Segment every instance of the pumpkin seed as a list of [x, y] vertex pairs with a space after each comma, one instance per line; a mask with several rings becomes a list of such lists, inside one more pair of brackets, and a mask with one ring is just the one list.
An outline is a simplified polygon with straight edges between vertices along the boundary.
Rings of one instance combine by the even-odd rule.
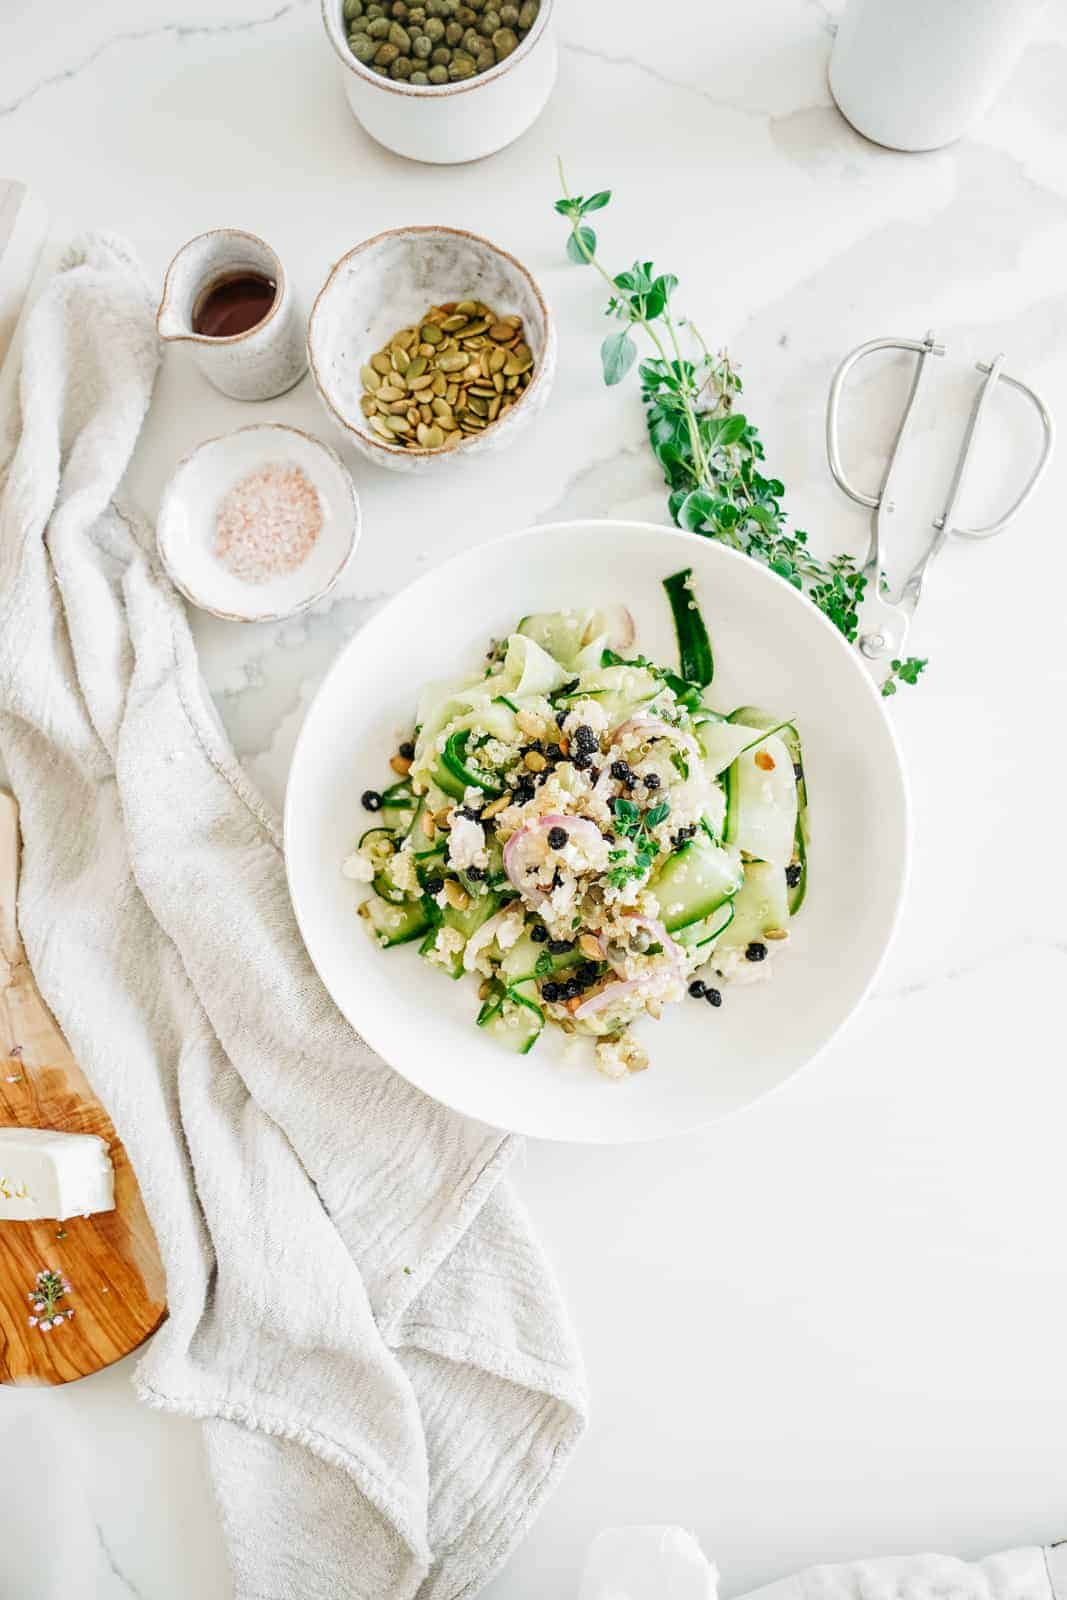
[[[503, 416], [529, 382], [534, 357], [524, 340], [521, 316], [499, 316], [480, 301], [469, 299], [432, 306], [417, 323], [402, 329], [360, 369], [364, 387], [359, 408], [376, 435], [402, 447], [426, 449], [450, 448]], [[417, 6], [392, 14], [392, 21], [415, 27], [409, 15]], [[499, 16], [489, 0], [481, 9], [483, 18]], [[382, 16], [394, 0], [383, 0]]]

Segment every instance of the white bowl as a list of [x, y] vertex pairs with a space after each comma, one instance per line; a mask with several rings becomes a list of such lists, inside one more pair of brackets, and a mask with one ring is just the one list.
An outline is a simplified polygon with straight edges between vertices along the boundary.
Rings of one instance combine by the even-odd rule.
[[[856, 655], [827, 620], [786, 583], [749, 559], [701, 537], [642, 523], [587, 521], [539, 527], [464, 553], [411, 585], [364, 626], [337, 659], [308, 712], [295, 752], [284, 810], [289, 889], [307, 948], [327, 987], [358, 1033], [398, 1071], [432, 1096], [484, 1122], [547, 1138], [595, 1143], [632, 1142], [689, 1130], [745, 1106], [785, 1081], [824, 1047], [867, 993], [889, 944], [902, 896], [909, 845], [908, 807], [900, 755], [879, 695]], [[586, 1063], [562, 1064], [550, 1029], [526, 1058], [504, 1052], [473, 1025], [478, 1004], [473, 978], [453, 983], [418, 957], [415, 946], [380, 951], [355, 913], [360, 890], [341, 875], [341, 863], [368, 822], [357, 797], [385, 780], [398, 732], [411, 725], [418, 690], [425, 682], [475, 667], [490, 637], [502, 637], [528, 611], [623, 602], [638, 621], [637, 649], [668, 664], [677, 656], [662, 578], [689, 565], [716, 655], [713, 703], [724, 708], [753, 702], [794, 717], [803, 738], [811, 802], [810, 881], [794, 935], [766, 983], [728, 987], [719, 1011], [686, 999], [640, 1030], [652, 1058], [649, 1070], [616, 1083]]]
[[[308, 324], [309, 361], [319, 395], [329, 415], [352, 445], [371, 461], [399, 472], [422, 473], [438, 462], [460, 460], [505, 448], [546, 404], [555, 374], [557, 341], [554, 321], [537, 282], [516, 258], [480, 236], [447, 226], [411, 226], [378, 234], [353, 248], [335, 264], [315, 301]], [[385, 443], [369, 427], [359, 407], [363, 389], [360, 369], [397, 331], [418, 320], [432, 304], [474, 297], [501, 315], [522, 315], [525, 338], [535, 361], [531, 379], [520, 400], [498, 420], [453, 447], [410, 449]]]
[[541, 0], [540, 13], [529, 33], [510, 56], [483, 74], [442, 86], [422, 86], [385, 78], [358, 62], [348, 48], [341, 0], [322, 0], [322, 14], [327, 36], [339, 62], [346, 96], [353, 115], [376, 141], [403, 157], [434, 164], [453, 164], [483, 158], [509, 145], [532, 125], [545, 106], [557, 77], [558, 63], [553, 0]]
[[[224, 619], [236, 621], [275, 621], [303, 610], [328, 593], [342, 573], [356, 547], [361, 529], [360, 507], [351, 476], [335, 452], [316, 437], [299, 429], [271, 423], [252, 425], [202, 443], [179, 463], [164, 489], [157, 521], [157, 542], [161, 560], [173, 582], [194, 605]], [[213, 554], [216, 515], [220, 500], [244, 475], [273, 463], [294, 463], [315, 485], [324, 514], [321, 531], [311, 551], [295, 570], [252, 583], [231, 573]]]

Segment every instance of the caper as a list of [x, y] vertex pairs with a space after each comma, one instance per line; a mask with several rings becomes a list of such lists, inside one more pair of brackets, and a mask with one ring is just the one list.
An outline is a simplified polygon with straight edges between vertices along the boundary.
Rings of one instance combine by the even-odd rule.
[[464, 52], [472, 57], [477, 58], [482, 42], [476, 31], [469, 26], [462, 39], [462, 48]]
[[431, 40], [423, 34], [417, 34], [412, 41], [412, 55], [421, 61], [430, 57], [433, 47]]
[[537, 19], [539, 12], [539, 0], [525, 0], [519, 9], [518, 24], [519, 28], [525, 31], [529, 30]]
[[412, 73], [412, 63], [410, 57], [402, 55], [393, 62], [390, 70], [392, 78], [399, 80], [408, 80]]
[[519, 8], [513, 4], [505, 4], [500, 7], [500, 19], [501, 25], [510, 28], [514, 28], [518, 25], [519, 19]]
[[435, 64], [430, 67], [427, 75], [430, 83], [434, 85], [440, 85], [445, 84], [449, 81], [448, 70], [447, 66], [443, 64]]
[[423, 27], [427, 19], [427, 14], [425, 9], [422, 5], [409, 8], [407, 20], [407, 25], [411, 28], [418, 29]]
[[458, 50], [454, 55], [449, 67], [449, 78], [454, 81], [468, 78], [474, 75], [476, 67], [474, 58]]
[[468, 4], [462, 4], [457, 7], [455, 15], [458, 22], [465, 26], [469, 26], [477, 20], [477, 14]]
[[364, 31], [372, 39], [380, 42], [387, 39], [391, 28], [391, 22], [387, 17], [382, 16], [373, 19], [368, 22]]
[[430, 81], [426, 72], [417, 70], [413, 70], [409, 81], [414, 85], [424, 86], [428, 86]]
[[446, 46], [441, 45], [436, 47], [433, 51], [430, 59], [433, 65], [445, 67], [451, 62], [452, 54], [451, 50]]
[[379, 45], [374, 57], [375, 64], [382, 68], [389, 68], [399, 55], [399, 51], [395, 45], [386, 42]]
[[390, 42], [396, 46], [402, 55], [410, 54], [411, 47], [411, 37], [405, 28], [398, 22], [394, 21], [390, 27], [388, 37]]
[[343, 11], [343, 15], [345, 20], [350, 22], [363, 16], [364, 7], [363, 0], [344, 0]]
[[636, 953], [642, 954], [647, 951], [652, 941], [649, 931], [643, 928], [638, 928], [630, 937], [629, 943], [632, 950]]
[[348, 39], [349, 48], [357, 60], [366, 65], [373, 57], [377, 47], [376, 41], [364, 33], [352, 34]]
[[371, 0], [371, 3], [367, 4], [365, 8], [365, 18], [369, 21], [382, 17], [386, 14], [384, 6], [375, 0]]
[[451, 47], [458, 45], [462, 39], [464, 31], [464, 27], [457, 21], [451, 21], [446, 25], [445, 36], [445, 42]]
[[429, 16], [426, 21], [423, 31], [425, 36], [434, 44], [439, 43], [444, 34], [444, 24], [439, 17]]
[[405, 21], [408, 15], [408, 7], [405, 0], [393, 0], [392, 7], [392, 15], [395, 21], [400, 22]]
[[517, 48], [518, 42], [517, 36], [511, 29], [502, 27], [493, 34], [492, 43], [498, 61], [503, 59], [512, 53]]

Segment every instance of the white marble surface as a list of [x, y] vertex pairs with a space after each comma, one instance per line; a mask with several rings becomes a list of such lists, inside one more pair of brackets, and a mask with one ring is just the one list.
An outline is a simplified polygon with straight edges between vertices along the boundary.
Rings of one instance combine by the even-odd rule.
[[[561, 1490], [490, 1593], [497, 1600], [569, 1596], [587, 1538], [608, 1521], [665, 1519], [689, 1524], [721, 1564], [727, 1597], [804, 1562], [933, 1546], [964, 1554], [1067, 1535], [1062, 1334], [1067, 1306], [1063, 1213], [1065, 870], [1062, 830], [1065, 557], [1062, 465], [1018, 528], [997, 545], [949, 551], [932, 581], [914, 642], [933, 659], [926, 683], [893, 703], [916, 802], [916, 866], [901, 932], [873, 999], [831, 1052], [769, 1102], [712, 1131], [665, 1147], [605, 1150], [529, 1147], [518, 1181], [563, 1278], [588, 1359], [595, 1420]], [[367, 529], [357, 561], [329, 606], [292, 624], [259, 629], [198, 622], [205, 670], [237, 747], [266, 791], [279, 800], [301, 712], [338, 646], [377, 604], [428, 564], [495, 531], [570, 514], [665, 513], [632, 385], [607, 393], [598, 382], [599, 294], [591, 276], [563, 263], [552, 160], [563, 151], [576, 188], [616, 187], [601, 228], [610, 260], [648, 252], [681, 277], [684, 306], [744, 363], [749, 402], [795, 515], [825, 547], [861, 549], [865, 520], [832, 489], [822, 451], [822, 406], [834, 359], [860, 339], [938, 326], [962, 362], [1002, 349], [1067, 419], [1067, 21], [1054, 6], [996, 109], [965, 144], [933, 156], [901, 157], [864, 144], [835, 114], [824, 83], [834, 8], [815, 0], [766, 0], [760, 7], [638, 6], [635, 0], [563, 0], [561, 83], [541, 123], [516, 146], [485, 164], [449, 170], [411, 166], [372, 146], [349, 119], [312, 0], [101, 0], [93, 5], [5, 0], [0, 19], [0, 168], [42, 188], [61, 236], [88, 224], [125, 231], [157, 276], [179, 242], [213, 224], [244, 226], [271, 240], [307, 298], [343, 249], [386, 225], [436, 219], [484, 231], [519, 254], [540, 278], [560, 315], [562, 364], [550, 408], [515, 450], [469, 471], [410, 482], [355, 465]], [[0, 1597], [226, 1600], [224, 1561], [194, 1428], [135, 1408], [122, 1366], [66, 1392], [0, 1394]], [[170, 464], [195, 442], [252, 415], [208, 390], [180, 349], [169, 352], [132, 484], [151, 510]], [[942, 487], [965, 385], [958, 367], [920, 433], [910, 526], [918, 530]], [[864, 383], [851, 436], [869, 467], [886, 396]], [[325, 428], [308, 384], [254, 414]]]

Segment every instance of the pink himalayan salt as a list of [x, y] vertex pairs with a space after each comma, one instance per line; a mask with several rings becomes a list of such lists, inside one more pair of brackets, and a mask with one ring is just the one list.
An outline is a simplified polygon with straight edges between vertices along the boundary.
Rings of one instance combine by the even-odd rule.
[[249, 583], [263, 583], [297, 569], [311, 552], [323, 527], [323, 511], [317, 490], [301, 468], [293, 463], [273, 463], [244, 475], [220, 500], [216, 516], [214, 554], [235, 577]]

